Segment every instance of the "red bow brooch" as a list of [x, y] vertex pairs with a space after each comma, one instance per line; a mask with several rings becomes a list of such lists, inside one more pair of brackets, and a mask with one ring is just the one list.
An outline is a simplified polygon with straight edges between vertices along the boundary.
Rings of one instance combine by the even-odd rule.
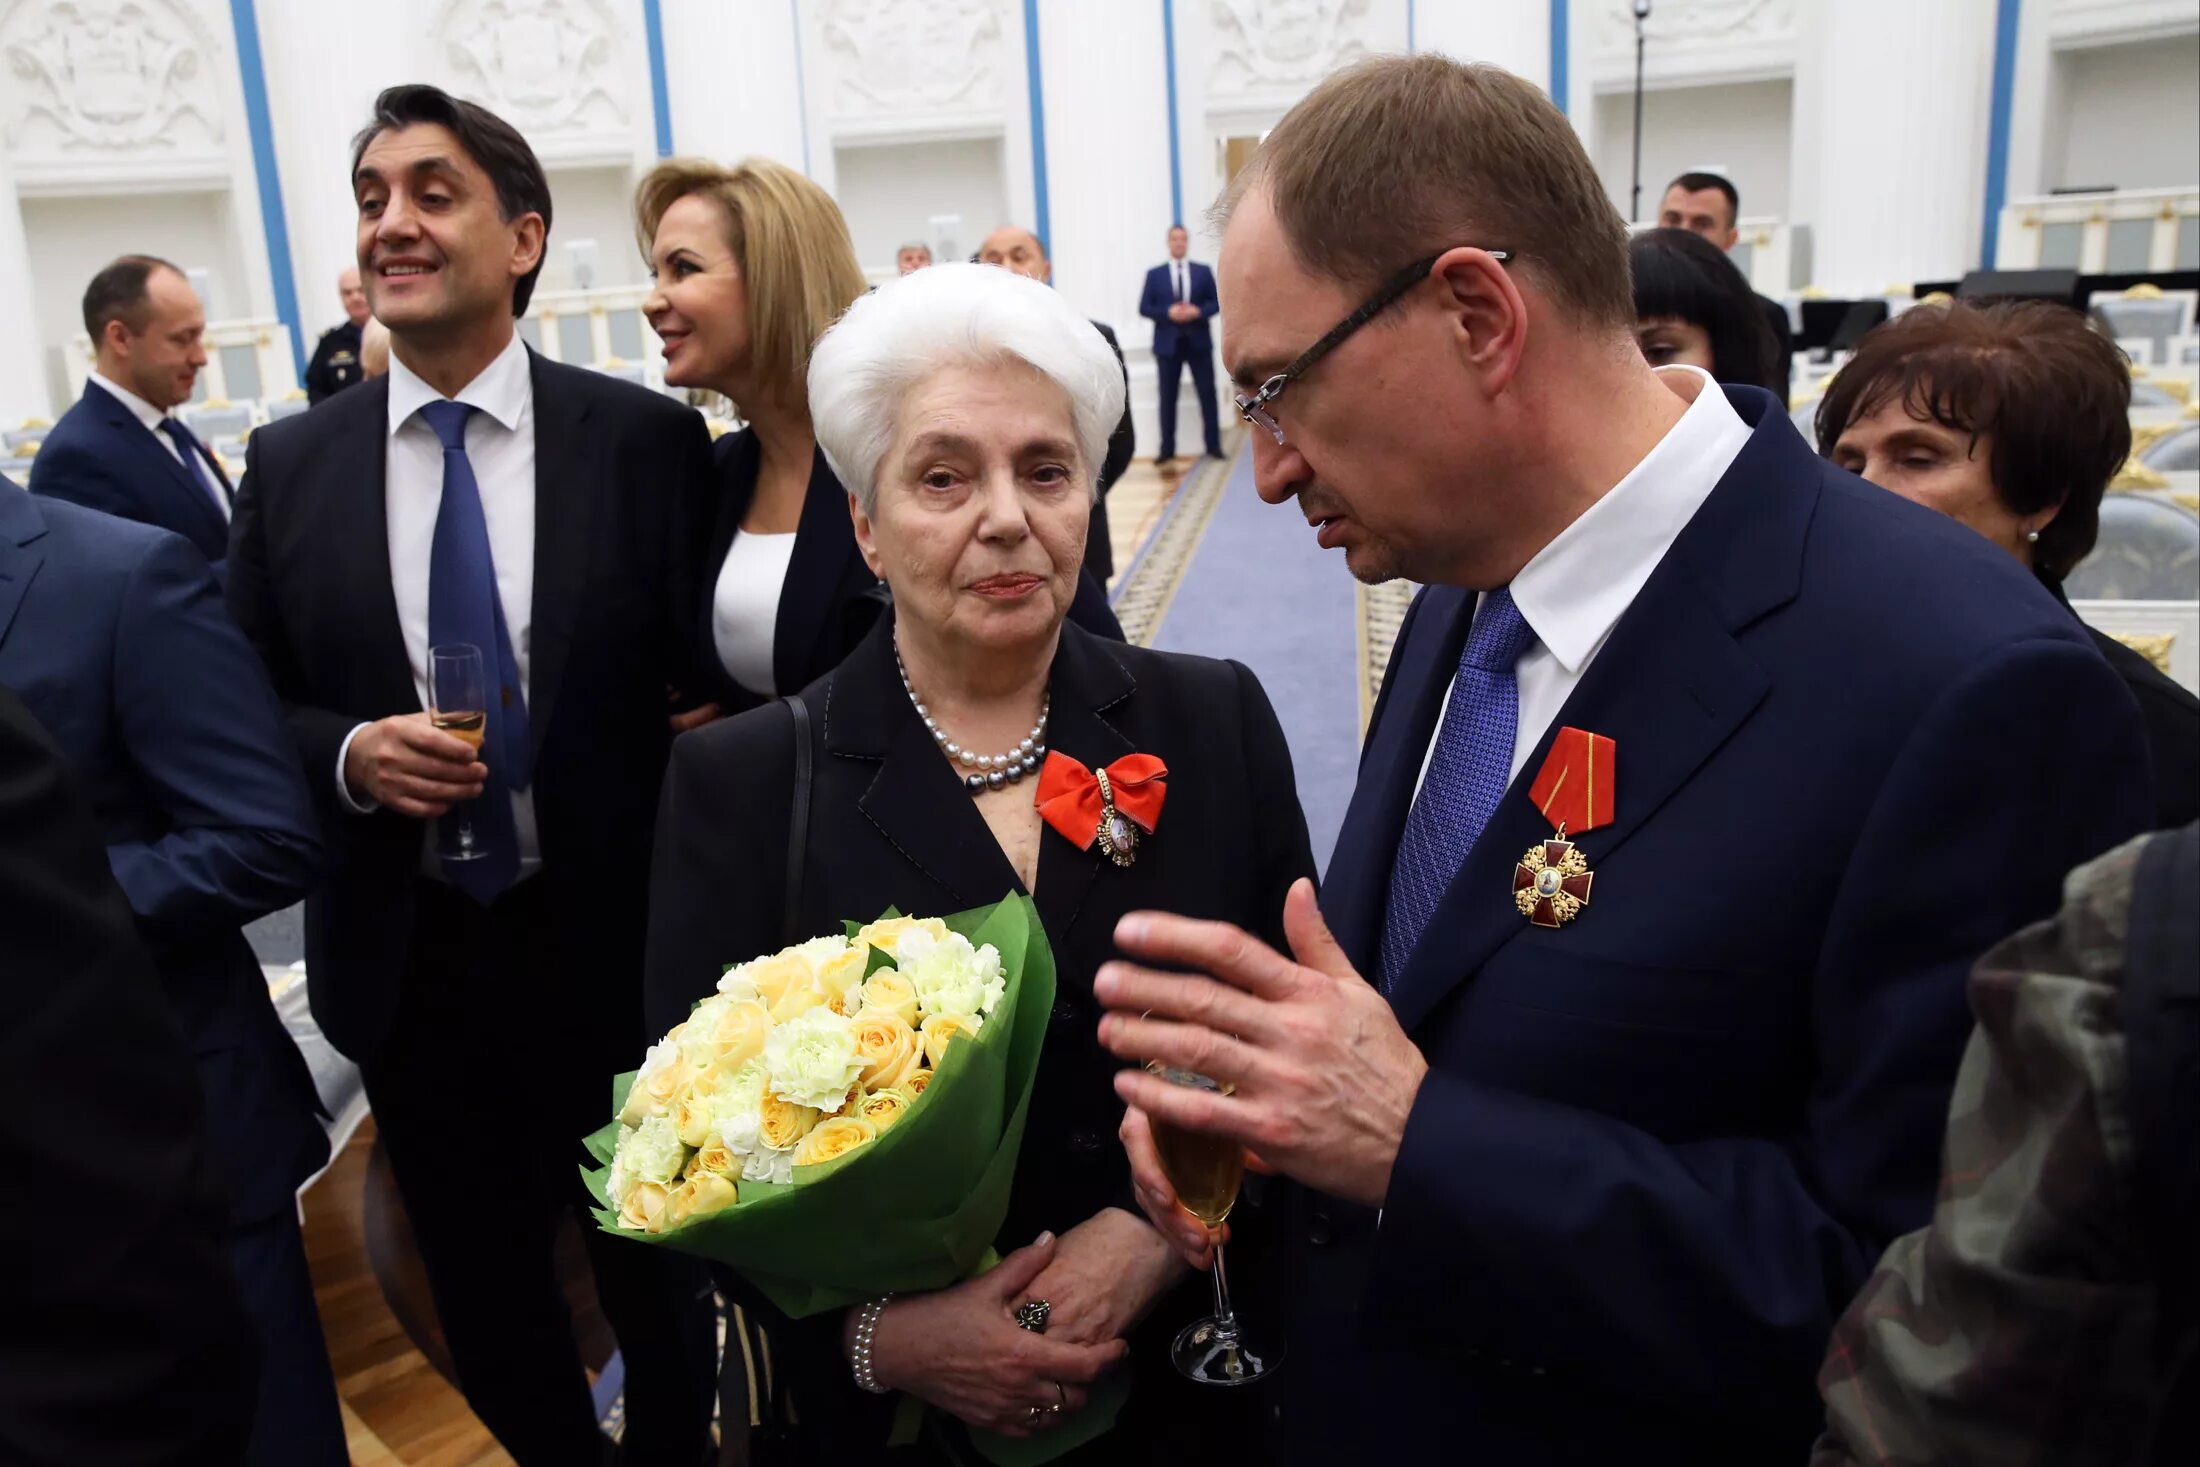
[[1161, 759], [1145, 754], [1130, 754], [1096, 772], [1057, 750], [1048, 752], [1034, 800], [1042, 819], [1081, 850], [1091, 849], [1096, 842], [1118, 868], [1132, 865], [1142, 832], [1150, 836], [1155, 830], [1165, 798], [1167, 770]]

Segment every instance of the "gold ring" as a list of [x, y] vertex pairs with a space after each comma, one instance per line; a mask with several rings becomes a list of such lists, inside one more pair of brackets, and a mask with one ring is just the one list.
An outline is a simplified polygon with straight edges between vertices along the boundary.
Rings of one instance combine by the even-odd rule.
[[1058, 1413], [1066, 1409], [1066, 1391], [1061, 1382], [1054, 1382], [1057, 1391], [1058, 1403], [1048, 1409], [1051, 1411]]

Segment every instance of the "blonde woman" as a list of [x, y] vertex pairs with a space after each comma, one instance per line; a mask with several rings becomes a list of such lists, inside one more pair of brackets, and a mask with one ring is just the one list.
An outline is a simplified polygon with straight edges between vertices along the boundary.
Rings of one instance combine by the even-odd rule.
[[[692, 690], [709, 704], [674, 721], [682, 729], [792, 693], [834, 668], [877, 619], [886, 597], [856, 546], [846, 491], [816, 448], [806, 381], [814, 341], [868, 288], [843, 217], [832, 199], [807, 177], [770, 159], [752, 157], [730, 167], [706, 160], [667, 160], [643, 179], [636, 196], [636, 225], [654, 285], [643, 311], [662, 340], [667, 384], [713, 390], [733, 401], [748, 426], [714, 446], [721, 485], [708, 544], [700, 635], [710, 687]], [[1083, 587], [1073, 616], [1089, 629], [1121, 638], [1096, 584]]]

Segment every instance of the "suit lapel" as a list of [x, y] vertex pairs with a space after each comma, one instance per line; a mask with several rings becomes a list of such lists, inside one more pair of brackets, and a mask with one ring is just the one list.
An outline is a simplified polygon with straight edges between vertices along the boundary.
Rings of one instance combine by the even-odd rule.
[[[1132, 677], [1100, 639], [1065, 621], [1050, 683], [1048, 745], [1097, 770], [1137, 750], [1134, 744], [1111, 720], [1136, 690]], [[1116, 875], [1111, 862], [1096, 849], [1081, 849], [1051, 828], [1041, 828], [1036, 903], [1046, 929], [1058, 947], [1064, 944], [1104, 868]], [[1036, 792], [1036, 776], [1024, 785]]]
[[115, 433], [139, 459], [140, 471], [147, 482], [164, 482], [187, 499], [192, 513], [204, 520], [210, 528], [226, 539], [227, 525], [218, 506], [210, 501], [206, 488], [194, 472], [173, 453], [161, 439], [157, 430], [149, 430], [122, 401], [94, 383], [86, 384], [86, 393], [97, 393], [103, 416]]
[[338, 603], [362, 608], [375, 645], [372, 674], [380, 686], [376, 706], [406, 708], [419, 704], [392, 585], [387, 506], [388, 382], [383, 376], [346, 393], [345, 406], [349, 410], [320, 464], [296, 492], [324, 500], [324, 511], [333, 521], [328, 539], [334, 577], [344, 585]]
[[529, 350], [535, 432], [535, 557], [530, 627], [529, 713], [531, 753], [539, 758], [569, 655], [585, 581], [596, 508], [603, 480], [601, 435], [588, 430], [592, 405], [586, 394], [571, 389], [559, 370]]
[[44, 555], [37, 543], [48, 532], [45, 522], [30, 494], [11, 483], [0, 482], [0, 647], [4, 647], [8, 633], [29, 586], [43, 563]]

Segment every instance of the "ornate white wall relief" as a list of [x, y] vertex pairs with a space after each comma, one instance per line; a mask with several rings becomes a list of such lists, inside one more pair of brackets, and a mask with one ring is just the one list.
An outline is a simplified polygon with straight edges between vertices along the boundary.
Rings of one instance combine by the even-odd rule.
[[630, 115], [625, 94], [630, 76], [619, 26], [600, 0], [456, 0], [445, 9], [436, 35], [455, 90], [483, 104], [532, 137], [548, 134], [625, 135]]
[[1003, 106], [1006, 62], [1002, 0], [827, 0], [819, 15], [833, 116], [855, 117], [928, 111], [986, 112]]
[[223, 140], [223, 119], [214, 46], [199, 20], [182, 5], [159, 0], [18, 0], [0, 16], [0, 51], [7, 80], [0, 132], [12, 153], [53, 158], [146, 150], [168, 155], [207, 152]]
[[[1798, 24], [1796, 0], [1656, 0], [1642, 30], [1646, 41], [1646, 75], [1654, 82], [1671, 85], [1771, 77], [1794, 72]], [[1632, 0], [1603, 0], [1593, 15], [1594, 76], [1602, 89], [1633, 78], [1635, 27]]]
[[1374, 0], [1213, 0], [1211, 15], [1214, 51], [1207, 82], [1211, 93], [1218, 95], [1304, 90], [1332, 71], [1364, 57], [1374, 49], [1367, 31]]

